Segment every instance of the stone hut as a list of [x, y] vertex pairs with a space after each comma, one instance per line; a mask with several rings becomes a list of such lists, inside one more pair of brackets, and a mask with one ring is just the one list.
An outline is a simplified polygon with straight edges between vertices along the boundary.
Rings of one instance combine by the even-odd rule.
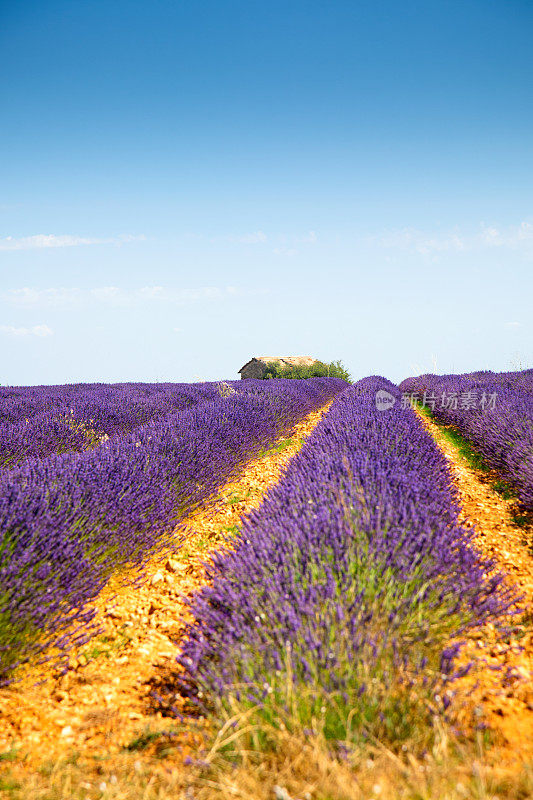
[[247, 362], [239, 371], [242, 379], [251, 379], [249, 378], [262, 379], [264, 376], [268, 366], [275, 363], [282, 367], [293, 366], [310, 366], [318, 360], [308, 356], [302, 356], [300, 357], [254, 357]]

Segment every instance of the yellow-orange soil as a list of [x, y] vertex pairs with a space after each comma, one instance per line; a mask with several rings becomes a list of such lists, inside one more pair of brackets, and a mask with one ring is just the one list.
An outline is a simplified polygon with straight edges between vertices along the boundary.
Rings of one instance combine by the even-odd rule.
[[513, 521], [513, 501], [504, 499], [489, 485], [497, 476], [474, 470], [458, 452], [456, 448], [442, 433], [441, 426], [421, 414], [422, 422], [434, 437], [445, 455], [453, 472], [455, 485], [461, 509], [461, 523], [475, 531], [475, 544], [481, 554], [494, 560], [497, 569], [504, 573], [507, 584], [515, 588], [522, 598], [519, 604], [523, 612], [518, 616], [509, 618], [510, 634], [507, 640], [497, 636], [494, 627], [489, 625], [470, 634], [462, 659], [475, 661], [476, 665], [471, 674], [462, 680], [458, 688], [463, 702], [462, 722], [473, 715], [492, 732], [493, 747], [489, 751], [491, 759], [505, 770], [514, 768], [518, 762], [533, 763], [533, 562], [530, 535]]
[[[225, 543], [230, 528], [239, 524], [243, 516], [259, 505], [266, 491], [277, 482], [304, 438], [309, 434], [332, 403], [328, 403], [297, 426], [290, 440], [281, 439], [279, 450], [274, 447], [244, 468], [241, 477], [225, 486], [216, 501], [187, 520], [185, 524], [186, 545], [174, 555], [163, 554], [146, 567], [143, 585], [134, 588], [126, 583], [113, 581], [96, 601], [97, 620], [104, 633], [72, 655], [73, 668], [62, 677], [30, 670], [19, 682], [0, 690], [0, 753], [18, 748], [22, 757], [8, 764], [11, 775], [31, 771], [68, 753], [77, 752], [86, 757], [116, 754], [147, 732], [176, 730], [172, 720], [164, 719], [149, 695], [160, 676], [176, 670], [177, 642], [189, 617], [185, 597], [190, 596], [205, 583], [204, 561]], [[171, 740], [181, 746], [174, 749], [180, 760], [197, 749], [199, 734], [191, 729], [182, 732]], [[182, 525], [176, 535], [184, 535]]]

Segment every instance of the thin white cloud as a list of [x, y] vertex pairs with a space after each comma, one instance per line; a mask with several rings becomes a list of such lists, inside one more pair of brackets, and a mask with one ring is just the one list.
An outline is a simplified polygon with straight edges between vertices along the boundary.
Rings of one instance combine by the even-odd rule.
[[11, 290], [1, 293], [0, 298], [9, 303], [21, 307], [26, 307], [45, 306], [50, 307], [71, 305], [82, 297], [82, 290], [75, 288], [54, 288], [38, 289], [27, 287]]
[[259, 230], [254, 232], [240, 235], [230, 235], [226, 237], [228, 241], [236, 243], [248, 244], [252, 244], [265, 243], [268, 238], [266, 234], [261, 230]]
[[289, 247], [280, 247], [278, 248], [274, 248], [272, 252], [276, 255], [281, 256], [292, 256], [297, 255], [299, 251], [295, 248]]
[[87, 289], [58, 287], [41, 289], [27, 287], [0, 292], [0, 301], [22, 308], [51, 307], [71, 307], [95, 303], [116, 307], [129, 307], [152, 304], [184, 305], [204, 301], [209, 302], [223, 301], [230, 298], [264, 294], [266, 290], [231, 287], [202, 287], [195, 289], [183, 289], [159, 286], [150, 286], [133, 289], [110, 286]]
[[503, 229], [499, 229], [495, 227], [483, 227], [480, 239], [483, 243], [490, 247], [502, 247], [518, 248], [524, 245], [528, 246], [533, 246], [533, 224], [525, 221], [516, 226], [509, 226]]
[[309, 231], [306, 235], [293, 237], [294, 243], [303, 244], [313, 244], [317, 242], [317, 235], [315, 231]]
[[44, 324], [40, 325], [36, 325], [32, 327], [18, 327], [7, 325], [0, 325], [0, 332], [12, 337], [17, 337], [17, 338], [33, 336], [35, 337], [44, 338], [53, 334], [53, 332], [47, 325]]
[[433, 234], [413, 228], [406, 228], [394, 231], [390, 231], [368, 238], [368, 242], [384, 248], [417, 253], [424, 255], [431, 255], [444, 252], [450, 252], [472, 251], [498, 247], [519, 250], [528, 255], [533, 253], [533, 223], [523, 221], [517, 225], [504, 227], [488, 226], [482, 223], [477, 231], [465, 233], [456, 229], [442, 234]]
[[95, 299], [106, 304], [116, 306], [129, 306], [150, 303], [177, 305], [184, 305], [201, 301], [210, 301], [223, 300], [228, 297], [249, 294], [252, 290], [240, 290], [233, 287], [204, 287], [197, 289], [180, 289], [158, 286], [138, 288], [134, 290], [115, 287], [106, 287], [90, 290], [90, 295]]
[[507, 322], [504, 324], [508, 327], [515, 328], [523, 327], [522, 326], [520, 322], [510, 321], [511, 322]]
[[84, 295], [99, 302], [114, 305], [121, 305], [128, 304], [129, 295], [132, 294], [117, 287], [99, 287], [84, 292]]
[[466, 245], [466, 240], [455, 232], [441, 237], [429, 235], [419, 230], [408, 228], [403, 229], [389, 232], [377, 237], [371, 237], [371, 242], [375, 242], [381, 247], [405, 251], [417, 252], [424, 255], [434, 252], [442, 252], [451, 250], [460, 251], [465, 249]]
[[273, 248], [272, 252], [277, 256], [286, 256], [291, 257], [297, 255], [300, 251], [298, 246], [305, 245], [314, 245], [317, 241], [317, 235], [315, 231], [310, 231], [306, 234], [302, 235], [284, 235], [280, 236], [276, 247]]
[[110, 244], [120, 245], [126, 243], [137, 241], [143, 241], [147, 238], [143, 235], [136, 236], [127, 234], [109, 238], [95, 238], [72, 235], [38, 234], [30, 236], [17, 238], [11, 236], [5, 237], [0, 239], [0, 251], [8, 251], [34, 249], [42, 249], [72, 247], [87, 245]]
[[280, 247], [289, 247], [301, 244], [313, 244], [317, 242], [318, 238], [316, 232], [312, 230], [302, 235], [295, 235], [281, 234], [273, 236], [269, 236], [261, 230], [240, 235], [229, 235], [225, 237], [226, 241], [243, 244], [263, 244], [270, 241], [278, 250]]

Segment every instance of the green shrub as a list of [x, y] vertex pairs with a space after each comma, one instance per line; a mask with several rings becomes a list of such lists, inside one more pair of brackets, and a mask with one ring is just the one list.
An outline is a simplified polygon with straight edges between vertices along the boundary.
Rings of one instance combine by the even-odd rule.
[[306, 379], [316, 377], [334, 377], [343, 379], [348, 383], [352, 383], [351, 378], [342, 361], [339, 360], [328, 363], [318, 361], [309, 366], [296, 366], [283, 365], [279, 363], [273, 363], [268, 366], [263, 377], [266, 379], [278, 378], [276, 379]]

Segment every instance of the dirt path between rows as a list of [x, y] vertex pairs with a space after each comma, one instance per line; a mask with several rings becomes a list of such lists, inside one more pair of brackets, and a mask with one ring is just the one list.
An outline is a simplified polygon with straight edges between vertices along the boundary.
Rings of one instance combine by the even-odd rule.
[[464, 722], [473, 716], [488, 729], [492, 747], [488, 750], [488, 757], [504, 771], [515, 767], [520, 763], [533, 763], [533, 565], [531, 532], [517, 526], [513, 519], [513, 501], [505, 499], [492, 488], [491, 484], [498, 476], [472, 469], [457, 449], [442, 433], [448, 427], [437, 423], [420, 414], [421, 421], [433, 436], [445, 455], [452, 470], [461, 510], [461, 521], [467, 528], [474, 528], [476, 545], [481, 554], [494, 560], [497, 568], [506, 575], [506, 582], [517, 589], [522, 598], [520, 605], [524, 612], [511, 620], [512, 630], [506, 641], [496, 637], [494, 628], [490, 625], [471, 634], [463, 659], [476, 661], [477, 666], [459, 687], [464, 707], [461, 717]]
[[[174, 722], [163, 717], [150, 695], [161, 676], [176, 669], [177, 644], [189, 614], [185, 599], [205, 584], [204, 561], [220, 547], [246, 514], [259, 505], [266, 491], [278, 481], [293, 456], [330, 406], [331, 402], [298, 424], [290, 439], [281, 439], [262, 456], [245, 467], [240, 478], [224, 487], [215, 503], [207, 510], [198, 512], [186, 522], [187, 543], [176, 555], [156, 559], [146, 567], [144, 583], [140, 587], [109, 585], [96, 603], [102, 633], [71, 657], [72, 670], [62, 677], [31, 672], [21, 681], [0, 691], [0, 753], [6, 756], [0, 766], [8, 766], [11, 779], [24, 780], [35, 770], [53, 770], [53, 763], [69, 754], [74, 758], [109, 760], [121, 752], [134, 753], [140, 758], [155, 745], [170, 741], [159, 733], [173, 729], [172, 742], [181, 762], [188, 752], [194, 756], [198, 747], [198, 735], [191, 731], [176, 731]], [[93, 787], [88, 774], [87, 790]], [[35, 686], [37, 676], [45, 682]]]

